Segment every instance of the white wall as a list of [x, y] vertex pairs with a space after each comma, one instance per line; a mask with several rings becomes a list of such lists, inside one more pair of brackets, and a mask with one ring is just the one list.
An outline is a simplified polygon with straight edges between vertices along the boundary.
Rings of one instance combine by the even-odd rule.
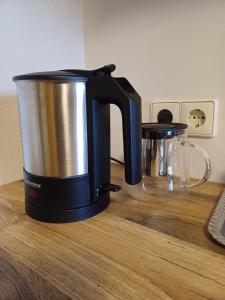
[[[116, 75], [122, 75], [128, 78], [142, 97], [144, 104], [156, 98], [174, 99], [179, 98], [187, 99], [211, 97], [219, 98], [218, 136], [212, 139], [193, 139], [207, 149], [214, 163], [214, 173], [210, 180], [225, 182], [225, 53], [225, 0], [169, 0], [138, 0], [84, 0], [84, 22], [86, 67], [91, 68], [114, 62], [117, 66]], [[122, 141], [120, 116], [118, 110], [114, 108], [112, 114], [112, 156], [122, 158]], [[201, 166], [197, 166], [193, 175], [199, 175]]]
[[83, 31], [82, 16], [82, 4], [81, 0], [7, 0], [1, 0], [0, 3], [0, 185], [17, 179], [22, 178], [22, 155], [20, 137], [15, 85], [11, 80], [14, 75], [30, 72], [68, 68], [84, 68], [84, 62]]
[[[20, 138], [15, 86], [11, 79], [15, 74], [45, 70], [51, 70], [63, 68], [84, 68], [83, 26], [82, 21], [82, 1], [84, 6], [85, 50], [86, 68], [92, 68], [113, 62], [118, 66], [115, 75], [127, 77], [141, 95], [145, 104], [156, 98], [194, 98], [215, 97], [219, 99], [218, 136], [212, 139], [194, 139], [207, 149], [214, 162], [214, 172], [212, 180], [225, 182], [225, 87], [224, 83], [225, 73], [225, 0], [219, 0], [156, 0], [82, 0], [0, 0], [0, 184], [22, 178], [22, 156]], [[117, 109], [113, 107], [112, 118], [112, 153], [115, 157], [122, 158], [122, 142], [120, 114]], [[144, 105], [145, 121], [148, 114]], [[199, 174], [200, 166], [194, 173]]]

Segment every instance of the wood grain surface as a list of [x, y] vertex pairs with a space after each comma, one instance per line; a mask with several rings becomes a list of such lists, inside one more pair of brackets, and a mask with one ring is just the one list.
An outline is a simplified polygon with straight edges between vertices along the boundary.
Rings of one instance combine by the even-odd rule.
[[[225, 299], [225, 248], [211, 240], [206, 231], [207, 223], [224, 185], [207, 183], [201, 187], [195, 189], [181, 197], [177, 195], [170, 197], [165, 193], [155, 191], [144, 201], [135, 200], [124, 191], [111, 194], [111, 204], [104, 212], [88, 220], [67, 224], [51, 224], [35, 221], [26, 216], [24, 210], [24, 203], [23, 182], [20, 181], [0, 187], [0, 299], [115, 299]], [[120, 166], [112, 165], [112, 183], [122, 183], [123, 170]]]

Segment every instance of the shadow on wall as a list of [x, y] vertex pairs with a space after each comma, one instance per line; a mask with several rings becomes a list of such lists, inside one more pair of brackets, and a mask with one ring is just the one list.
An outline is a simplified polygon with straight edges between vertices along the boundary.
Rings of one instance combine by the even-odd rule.
[[23, 166], [22, 152], [22, 148], [20, 134], [20, 130], [18, 109], [16, 96], [4, 96], [0, 95], [0, 185], [2, 185], [23, 178], [22, 166]]

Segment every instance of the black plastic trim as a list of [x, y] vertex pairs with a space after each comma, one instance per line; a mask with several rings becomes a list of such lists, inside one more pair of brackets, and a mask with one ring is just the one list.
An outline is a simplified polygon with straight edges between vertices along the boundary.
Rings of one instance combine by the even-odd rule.
[[25, 204], [26, 213], [31, 217], [37, 220], [50, 223], [63, 223], [68, 222], [79, 221], [84, 220], [93, 216], [101, 212], [109, 205], [110, 201], [109, 197], [104, 197], [104, 198], [97, 202], [91, 205], [74, 209], [68, 210], [47, 210], [32, 206], [27, 200]]
[[124, 152], [125, 170], [125, 179], [128, 184], [136, 184], [140, 182], [142, 177], [141, 170], [141, 98], [128, 81], [124, 78], [102, 77], [92, 77], [87, 83], [87, 109], [88, 131], [89, 171], [91, 178], [91, 192], [94, 199], [97, 195], [96, 192], [98, 188], [110, 182], [110, 108], [109, 104], [114, 104], [118, 106], [122, 115]]
[[173, 136], [179, 135], [184, 133], [186, 128], [187, 128], [187, 124], [181, 123], [171, 123], [167, 124], [163, 123], [142, 123], [142, 138], [145, 139], [164, 139], [162, 138], [169, 139], [175, 137]]
[[76, 221], [82, 220], [88, 218], [97, 214], [106, 208], [110, 201], [109, 192], [107, 191], [102, 191], [97, 199], [94, 199], [90, 194], [90, 181], [89, 174], [65, 178], [60, 178], [39, 176], [31, 174], [25, 170], [24, 171], [25, 205], [27, 214], [31, 217], [38, 220], [48, 222], [56, 222], [56, 223]]
[[52, 80], [73, 81], [83, 81], [85, 82], [89, 79], [85, 76], [81, 75], [77, 75], [61, 71], [63, 72], [57, 73], [59, 74], [54, 74], [54, 72], [38, 73], [31, 73], [20, 75], [15, 76], [13, 77], [13, 81], [24, 80]]
[[32, 205], [44, 209], [52, 209], [56, 210], [65, 209], [72, 209], [82, 207], [91, 204], [89, 174], [84, 175], [65, 178], [46, 177], [34, 175], [24, 170], [25, 192], [25, 197], [28, 202]]
[[42, 80], [61, 80], [82, 81], [86, 81], [89, 79], [87, 78], [98, 76], [98, 77], [105, 76], [111, 76], [111, 72], [113, 72], [116, 68], [114, 64], [110, 64], [94, 70], [85, 70], [67, 69], [55, 71], [38, 72], [19, 75], [13, 77], [13, 81], [22, 80], [35, 80], [33, 79]]

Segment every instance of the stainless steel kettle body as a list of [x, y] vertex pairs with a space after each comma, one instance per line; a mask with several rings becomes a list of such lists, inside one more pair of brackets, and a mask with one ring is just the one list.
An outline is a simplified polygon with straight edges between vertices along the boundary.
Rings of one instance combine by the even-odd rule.
[[141, 104], [140, 97], [125, 78], [113, 78], [110, 73], [116, 68], [113, 64], [93, 71], [77, 70], [66, 70], [51, 72], [34, 73], [16, 76], [12, 79], [16, 82], [23, 148], [24, 162], [25, 205], [27, 214], [36, 219], [49, 222], [65, 222], [81, 220], [93, 216], [106, 208], [110, 201], [109, 192], [119, 190], [119, 187], [110, 183], [110, 103], [116, 104], [121, 110], [123, 122], [125, 168], [125, 179], [130, 184], [137, 184], [141, 179]]
[[25, 170], [34, 175], [52, 177], [66, 177], [87, 174], [88, 170], [87, 128], [86, 97], [86, 93], [85, 82], [48, 80], [22, 80], [17, 82], [17, 89], [21, 127]]

